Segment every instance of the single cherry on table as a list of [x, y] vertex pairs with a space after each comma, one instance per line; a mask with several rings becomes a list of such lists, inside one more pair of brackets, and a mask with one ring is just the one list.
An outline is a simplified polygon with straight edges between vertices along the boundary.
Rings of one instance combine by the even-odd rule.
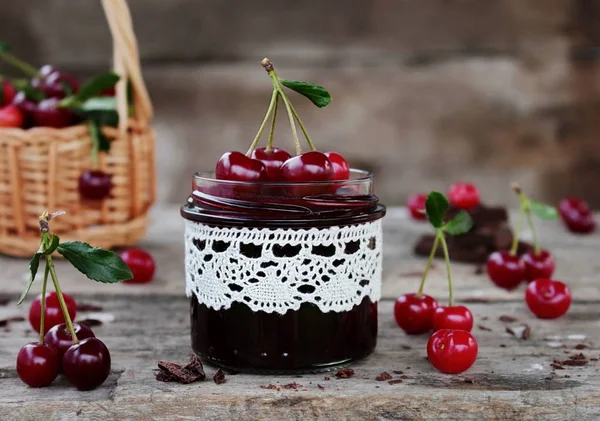
[[522, 282], [526, 279], [526, 266], [522, 259], [518, 256], [507, 251], [494, 251], [488, 258], [486, 267], [488, 275], [494, 284], [502, 288], [509, 290], [514, 290]]
[[274, 147], [269, 150], [263, 147], [253, 149], [251, 156], [252, 159], [260, 161], [265, 165], [269, 181], [280, 181], [281, 176], [280, 173], [282, 164], [292, 156], [285, 150], [278, 147]]
[[596, 223], [594, 219], [594, 215], [588, 204], [581, 199], [573, 197], [571, 198], [563, 199], [559, 204], [559, 214], [564, 224], [568, 230], [574, 233], [586, 234], [594, 231], [596, 227]]
[[78, 190], [81, 197], [85, 199], [94, 200], [102, 200], [109, 196], [112, 188], [112, 176], [101, 170], [86, 170], [81, 173], [78, 182]]
[[[44, 339], [45, 343], [55, 349], [58, 355], [59, 372], [62, 372], [62, 360], [65, 353], [73, 344], [72, 337], [65, 323], [54, 326], [45, 334]], [[91, 329], [86, 325], [77, 323], [73, 323], [73, 327], [77, 338], [81, 340], [95, 336]]]
[[480, 194], [478, 188], [474, 184], [468, 183], [455, 183], [450, 187], [449, 191], [448, 198], [451, 204], [458, 208], [468, 210], [480, 204]]
[[104, 343], [95, 337], [91, 337], [83, 340], [78, 343], [71, 346], [65, 353], [63, 359], [63, 371], [68, 380], [80, 390], [90, 390], [96, 388], [104, 382], [110, 373], [111, 363], [110, 353]]
[[16, 369], [20, 379], [26, 384], [32, 387], [46, 387], [50, 385], [57, 376], [59, 368], [59, 359], [57, 351], [53, 347], [43, 343], [33, 342], [27, 344], [22, 347], [17, 356]]
[[[45, 321], [44, 326], [45, 333], [53, 327], [60, 324], [65, 323], [65, 321], [59, 302], [57, 293], [55, 291], [46, 293]], [[29, 320], [32, 327], [35, 331], [39, 332], [40, 328], [41, 314], [41, 294], [32, 302], [29, 313]], [[75, 318], [77, 311], [77, 306], [75, 300], [70, 295], [63, 293], [64, 300], [71, 320]]]
[[394, 307], [394, 314], [397, 324], [408, 334], [423, 334], [433, 329], [432, 320], [433, 314], [438, 305], [437, 301], [432, 297], [425, 294], [411, 293], [400, 296], [396, 301]]
[[572, 298], [569, 288], [561, 281], [546, 279], [536, 279], [528, 284], [525, 296], [526, 302], [529, 308], [538, 318], [551, 319], [557, 318], [565, 314], [568, 310], [571, 304]]
[[528, 251], [522, 256], [522, 260], [525, 266], [527, 280], [532, 281], [539, 278], [550, 278], [554, 272], [555, 268], [555, 261], [553, 256], [546, 250], [541, 250], [537, 253], [533, 249]]
[[13, 105], [6, 105], [0, 109], [0, 127], [11, 128], [19, 128], [24, 126], [25, 121], [25, 117], [22, 111], [17, 106]]
[[156, 265], [152, 256], [145, 250], [137, 248], [132, 248], [122, 251], [119, 255], [123, 261], [127, 264], [133, 275], [131, 280], [123, 281], [126, 283], [146, 283], [151, 281], [154, 275]]
[[473, 327], [473, 317], [471, 312], [466, 306], [439, 306], [433, 311], [432, 322], [432, 326], [434, 331], [445, 329], [464, 330], [470, 332]]
[[421, 193], [409, 196], [407, 203], [407, 206], [411, 215], [413, 219], [422, 221], [427, 219], [426, 210], [425, 206], [427, 198], [427, 194]]
[[427, 347], [427, 353], [429, 361], [435, 368], [444, 373], [449, 374], [457, 374], [465, 371], [471, 367], [476, 359], [478, 351], [478, 345], [476, 340], [473, 335], [469, 332], [462, 330], [442, 329], [433, 333], [428, 342]]

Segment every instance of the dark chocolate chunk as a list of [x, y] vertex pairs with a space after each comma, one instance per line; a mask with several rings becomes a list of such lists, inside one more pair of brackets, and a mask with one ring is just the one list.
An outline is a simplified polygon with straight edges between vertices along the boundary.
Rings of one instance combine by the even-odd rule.
[[336, 374], [336, 377], [341, 378], [349, 378], [353, 376], [354, 374], [354, 370], [351, 368], [345, 368], [338, 370]]
[[392, 377], [389, 373], [385, 372], [383, 372], [376, 376], [376, 380], [379, 381], [384, 381], [392, 379]]
[[219, 385], [222, 384], [226, 382], [225, 373], [220, 369], [218, 369], [213, 376], [213, 380], [215, 383]]

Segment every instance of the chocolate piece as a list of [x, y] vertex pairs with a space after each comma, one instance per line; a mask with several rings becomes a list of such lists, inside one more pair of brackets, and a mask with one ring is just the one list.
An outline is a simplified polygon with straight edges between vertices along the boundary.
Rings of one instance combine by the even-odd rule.
[[[457, 236], [447, 236], [448, 251], [451, 260], [462, 262], [482, 264], [486, 262], [490, 253], [499, 250], [509, 250], [512, 244], [513, 238], [506, 209], [501, 207], [486, 207], [482, 205], [468, 211], [473, 221], [473, 227], [470, 232]], [[416, 255], [429, 256], [435, 239], [435, 235], [422, 235], [413, 249]], [[521, 255], [530, 249], [530, 245], [520, 241], [516, 254]], [[461, 210], [450, 206], [444, 219], [449, 220]], [[443, 251], [441, 247], [436, 251], [436, 257], [443, 257]]]
[[218, 385], [225, 383], [226, 381], [224, 372], [220, 369], [218, 369], [215, 373], [213, 377], [213, 381]]
[[341, 378], [349, 378], [353, 376], [354, 374], [354, 370], [351, 368], [343, 368], [345, 369], [341, 369], [336, 373], [336, 377]]
[[[176, 363], [164, 361], [159, 361], [158, 366], [161, 371], [156, 373], [156, 380], [166, 382], [179, 382], [183, 384], [186, 384], [205, 379], [205, 375], [202, 364], [197, 356], [191, 354], [190, 358], [190, 362], [184, 367]], [[224, 381], [224, 373], [223, 375], [223, 383]]]
[[383, 381], [392, 379], [392, 377], [389, 373], [385, 372], [381, 372], [376, 378], [377, 381]]

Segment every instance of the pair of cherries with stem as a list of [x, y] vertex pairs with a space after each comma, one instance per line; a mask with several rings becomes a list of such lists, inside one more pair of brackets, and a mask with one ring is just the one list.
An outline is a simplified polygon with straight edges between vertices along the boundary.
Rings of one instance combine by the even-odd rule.
[[[551, 253], [540, 247], [538, 236], [533, 220], [533, 215], [543, 220], [558, 219], [558, 211], [552, 206], [532, 200], [525, 195], [519, 185], [514, 183], [511, 188], [519, 196], [520, 207], [513, 242], [510, 251], [495, 251], [488, 257], [487, 266], [487, 273], [493, 283], [502, 288], [509, 290], [514, 290], [523, 282], [528, 282], [526, 293], [526, 301], [531, 311], [540, 318], [556, 318], [565, 314], [571, 304], [571, 295], [569, 289], [563, 282], [551, 279], [555, 269], [555, 260]], [[517, 256], [517, 252], [522, 223], [525, 218], [532, 234], [533, 247], [521, 256]]]
[[[97, 387], [103, 383], [110, 373], [111, 359], [109, 351], [105, 344], [93, 334], [90, 327], [72, 322], [76, 309], [72, 299], [67, 300], [60, 286], [52, 256], [54, 252], [59, 253], [77, 269], [89, 278], [98, 282], [113, 283], [133, 278], [132, 272], [119, 256], [111, 251], [91, 247], [89, 244], [75, 241], [69, 242], [60, 242], [58, 235], [51, 233], [49, 221], [65, 212], [58, 212], [51, 214], [44, 212], [40, 217], [41, 244], [38, 250], [33, 256], [29, 264], [30, 278], [18, 304], [24, 301], [35, 279], [41, 261], [46, 262], [39, 305], [39, 340], [23, 346], [17, 356], [16, 367], [18, 375], [23, 382], [32, 387], [47, 387], [54, 381], [59, 372], [63, 372], [68, 381], [81, 390], [89, 390]], [[46, 313], [47, 299], [58, 301], [65, 322], [47, 329]], [[55, 294], [47, 294], [46, 289], [49, 276], [53, 283]], [[30, 310], [30, 322], [37, 318], [37, 304]], [[59, 315], [53, 313], [53, 320], [48, 322], [54, 323]]]
[[[306, 128], [283, 88], [286, 87], [295, 91], [306, 97], [319, 107], [323, 107], [329, 104], [331, 100], [330, 94], [322, 87], [310, 83], [281, 79], [275, 71], [270, 59], [266, 58], [260, 63], [267, 72], [271, 80], [273, 87], [271, 98], [267, 111], [257, 133], [246, 154], [236, 151], [224, 153], [217, 162], [215, 174], [217, 179], [250, 182], [305, 182], [343, 180], [349, 179], [350, 173], [350, 168], [345, 158], [337, 152], [328, 152], [324, 153], [317, 151], [314, 143], [308, 134]], [[283, 102], [290, 125], [296, 154], [294, 157], [284, 149], [274, 146], [274, 135], [279, 99]], [[271, 120], [269, 135], [266, 147], [256, 148], [269, 120]], [[311, 151], [303, 152], [297, 133], [296, 122], [299, 126]]]
[[[473, 326], [473, 316], [468, 308], [454, 303], [452, 280], [449, 255], [445, 235], [458, 235], [468, 232], [472, 227], [473, 223], [471, 217], [465, 210], [461, 210], [451, 221], [444, 222], [444, 216], [450, 204], [443, 194], [433, 191], [427, 197], [425, 205], [426, 217], [435, 229], [435, 240], [417, 293], [406, 294], [401, 296], [395, 301], [394, 314], [397, 323], [407, 334], [421, 334], [434, 330], [433, 334], [428, 341], [427, 350], [428, 357], [433, 366], [444, 373], [455, 374], [467, 370], [474, 362], [477, 356], [478, 346], [476, 340], [470, 332]], [[449, 306], [440, 306], [434, 298], [423, 293], [425, 282], [437, 250], [440, 244], [443, 250], [447, 274], [449, 294]]]

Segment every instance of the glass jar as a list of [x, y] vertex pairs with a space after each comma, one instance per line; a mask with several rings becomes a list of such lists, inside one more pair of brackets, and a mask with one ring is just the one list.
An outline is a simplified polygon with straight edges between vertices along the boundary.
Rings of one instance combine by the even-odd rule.
[[185, 223], [186, 292], [191, 301], [191, 337], [193, 350], [208, 363], [237, 371], [272, 373], [324, 371], [368, 355], [375, 349], [377, 333], [377, 304], [381, 294], [381, 264], [382, 260], [381, 219], [385, 214], [385, 208], [373, 193], [373, 176], [365, 171], [352, 170], [350, 180], [307, 183], [251, 183], [215, 179], [211, 173], [194, 174], [193, 193], [181, 210]]

